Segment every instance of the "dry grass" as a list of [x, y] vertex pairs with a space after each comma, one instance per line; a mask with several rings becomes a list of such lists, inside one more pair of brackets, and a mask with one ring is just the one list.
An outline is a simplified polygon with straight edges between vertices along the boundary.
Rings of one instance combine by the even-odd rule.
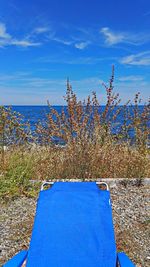
[[[0, 107], [0, 131], [1, 157], [0, 166], [1, 164], [0, 175], [1, 182], [0, 191], [3, 196], [17, 196], [21, 194], [34, 195], [31, 184], [28, 180], [38, 180], [70, 178], [93, 179], [100, 177], [106, 178], [107, 177], [137, 178], [150, 177], [150, 167], [148, 143], [149, 141], [149, 115], [150, 107], [149, 103], [145, 105], [142, 111], [139, 108], [140, 101], [138, 92], [135, 96], [134, 105], [129, 106], [129, 100], [125, 106], [119, 106], [120, 102], [119, 95], [113, 92], [114, 69], [108, 86], [104, 85], [106, 89], [107, 101], [104, 109], [100, 114], [99, 110], [100, 104], [94, 91], [91, 98], [90, 95], [85, 102], [78, 101], [76, 94], [73, 91], [69, 81], [67, 81], [67, 89], [65, 98], [67, 106], [67, 113], [63, 108], [60, 114], [49, 105], [49, 111], [46, 121], [37, 123], [35, 132], [32, 136], [29, 123], [25, 125], [21, 119], [20, 115], [15, 113], [10, 108]], [[113, 135], [111, 129], [121, 112], [124, 119], [123, 123], [119, 130]], [[65, 146], [56, 146], [53, 140], [54, 138], [61, 139], [65, 144]], [[130, 135], [131, 129], [135, 135]], [[5, 145], [8, 149], [5, 152]]]
[[64, 148], [50, 149], [45, 149], [44, 153], [39, 151], [35, 157], [34, 175], [35, 179], [62, 179], [78, 178], [83, 179], [87, 178], [89, 179], [102, 177], [103, 178], [110, 177], [115, 178], [119, 177], [126, 178], [124, 177], [132, 178], [136, 177], [137, 178], [150, 177], [150, 162], [148, 156], [148, 151], [143, 154], [138, 149], [129, 147], [125, 144], [115, 145], [107, 142], [104, 146], [100, 145], [101, 144], [85, 146], [80, 144], [71, 144]]

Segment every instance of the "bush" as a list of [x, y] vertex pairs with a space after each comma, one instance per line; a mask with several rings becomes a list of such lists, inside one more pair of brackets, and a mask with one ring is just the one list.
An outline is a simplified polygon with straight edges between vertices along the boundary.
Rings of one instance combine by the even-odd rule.
[[[76, 178], [85, 179], [93, 179], [103, 177], [141, 178], [150, 176], [150, 171], [149, 150], [148, 146], [149, 138], [149, 117], [150, 105], [149, 103], [141, 109], [140, 105], [141, 101], [138, 92], [135, 96], [134, 105], [131, 105], [129, 101], [124, 105], [120, 107], [120, 102], [119, 95], [114, 93], [113, 87], [114, 75], [114, 68], [109, 82], [109, 86], [104, 85], [106, 90], [107, 100], [105, 108], [101, 107], [95, 92], [84, 101], [78, 101], [76, 94], [73, 91], [69, 81], [67, 81], [67, 89], [65, 98], [67, 106], [59, 113], [53, 108], [48, 103], [49, 109], [46, 120], [38, 123], [36, 127], [36, 132], [31, 136], [30, 125], [24, 123], [20, 115], [10, 108], [0, 107], [0, 124], [1, 166], [0, 173], [1, 185], [0, 189], [1, 195], [6, 197], [17, 196], [24, 194], [29, 195], [33, 195], [36, 191], [30, 181], [31, 180], [66, 179]], [[123, 123], [116, 129], [114, 126], [120, 114], [123, 118]], [[57, 139], [58, 145], [55, 144]]]

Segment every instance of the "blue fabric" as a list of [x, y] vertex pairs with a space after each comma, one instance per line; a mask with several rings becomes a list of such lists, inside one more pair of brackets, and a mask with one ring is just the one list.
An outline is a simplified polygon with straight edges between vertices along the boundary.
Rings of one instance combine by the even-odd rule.
[[110, 195], [109, 191], [104, 191], [99, 189], [95, 182], [77, 182], [73, 183], [69, 182], [58, 182], [53, 185], [51, 189], [41, 191], [37, 205], [37, 209], [27, 262], [27, 267], [116, 267], [116, 262], [117, 258], [114, 234], [112, 219], [112, 214], [110, 202]]
[[5, 264], [4, 263], [3, 267], [21, 267], [23, 263], [27, 256], [27, 252], [28, 251], [24, 250], [22, 251], [17, 254]]
[[118, 252], [118, 259], [120, 266], [121, 267], [135, 267], [135, 266], [132, 262], [124, 252], [120, 252], [119, 254]]

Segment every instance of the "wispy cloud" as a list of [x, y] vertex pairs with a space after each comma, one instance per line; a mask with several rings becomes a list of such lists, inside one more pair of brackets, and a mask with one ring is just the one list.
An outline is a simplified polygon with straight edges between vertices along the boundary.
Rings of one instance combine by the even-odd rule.
[[[92, 40], [90, 40], [90, 35], [88, 31], [75, 27], [71, 26], [67, 26], [67, 27], [63, 25], [62, 28], [63, 29], [58, 29], [58, 31], [51, 31], [51, 34], [47, 35], [49, 41], [53, 41], [58, 43], [59, 44], [63, 44], [61, 45], [73, 47], [80, 50], [84, 50], [86, 47], [92, 43]], [[62, 33], [64, 33], [63, 37], [62, 34]]]
[[16, 80], [20, 80], [19, 81], [23, 79], [26, 79], [26, 77], [29, 77], [33, 74], [30, 72], [16, 71], [18, 72], [14, 72], [10, 74], [2, 73], [0, 73], [0, 83], [12, 81]]
[[120, 58], [120, 63], [128, 65], [144, 66], [149, 66], [150, 64], [150, 51], [146, 51], [136, 54], [134, 54], [124, 57], [121, 59]]
[[38, 27], [34, 29], [34, 32], [38, 34], [41, 34], [49, 32], [51, 30], [47, 27]]
[[75, 43], [75, 47], [81, 50], [85, 49], [90, 43], [89, 41], [84, 41], [86, 42]]
[[5, 24], [0, 22], [0, 47], [14, 46], [26, 48], [27, 47], [33, 47], [42, 45], [45, 42], [56, 42], [65, 46], [71, 46], [81, 50], [85, 49], [89, 44], [89, 41], [81, 41], [80, 38], [78, 42], [68, 35], [68, 39], [63, 38], [58, 35], [55, 31], [50, 28], [52, 27], [45, 26], [37, 27], [35, 28], [23, 38], [21, 39], [19, 39], [15, 36], [13, 36], [10, 34], [8, 32]]
[[150, 41], [150, 34], [148, 33], [136, 33], [126, 32], [114, 31], [112, 30], [108, 27], [104, 27], [100, 29], [100, 33], [103, 35], [105, 42], [106, 45], [109, 46], [115, 45], [120, 43], [124, 43], [134, 45], [141, 45], [145, 43]]
[[135, 75], [132, 75], [128, 76], [123, 76], [118, 78], [118, 81], [123, 82], [128, 82], [143, 81], [144, 79], [144, 77], [142, 76], [135, 76], [137, 75], [133, 76]]
[[[63, 86], [64, 88], [64, 93], [65, 91], [66, 81], [65, 77], [64, 79], [56, 79], [45, 77], [40, 76], [36, 76], [31, 72], [24, 72], [20, 71], [22, 72], [13, 72], [9, 74], [4, 73], [0, 73], [0, 85], [2, 85], [6, 87], [10, 85], [11, 84], [13, 89], [14, 86], [17, 87], [25, 88], [24, 87], [28, 88], [29, 87], [33, 87], [33, 89], [37, 88], [46, 88], [47, 91], [48, 87], [51, 91], [51, 85], [53, 89], [53, 86]], [[85, 88], [85, 87], [89, 89], [89, 90], [93, 90], [93, 86], [95, 87], [102, 84], [103, 82], [103, 80], [102, 80], [97, 77], [86, 77], [88, 78], [76, 79], [71, 80], [71, 84], [78, 89], [80, 89], [80, 87]], [[43, 92], [42, 90], [41, 93]], [[17, 85], [16, 83], [17, 81]]]
[[108, 27], [104, 27], [99, 31], [104, 35], [105, 39], [105, 43], [108, 45], [113, 45], [119, 43], [121, 43], [124, 39], [124, 35], [120, 33], [115, 33], [111, 31]]
[[25, 39], [23, 40], [17, 40], [13, 39], [15, 40], [11, 40], [11, 44], [16, 46], [25, 47], [30, 47], [39, 46], [42, 44], [39, 42], [33, 42]]
[[55, 34], [50, 36], [49, 35], [49, 39], [52, 41], [54, 41], [58, 43], [62, 44], [66, 46], [71, 46], [76, 48], [80, 50], [82, 50], [86, 48], [90, 43], [89, 41], [82, 41], [79, 39], [77, 43], [76, 40], [74, 38], [70, 37], [67, 38], [69, 39], [66, 39], [59, 37]]
[[[42, 105], [46, 104], [47, 99], [50, 99], [51, 104], [65, 104], [63, 97], [65, 93], [66, 87], [66, 79], [61, 79], [45, 78], [41, 76], [35, 76], [31, 73], [23, 73], [22, 73], [0, 74], [0, 104], [42, 104]], [[75, 91], [80, 99], [86, 99], [88, 94], [92, 94], [90, 93], [94, 90], [98, 90], [101, 85], [103, 81], [96, 77], [89, 77], [85, 78], [79, 79], [74, 79], [70, 81]], [[58, 93], [60, 97], [58, 99]]]
[[[65, 104], [63, 97], [65, 93], [66, 87], [66, 79], [56, 79], [48, 78], [40, 76], [34, 76], [33, 73], [19, 72], [8, 74], [0, 73], [0, 104], [39, 104], [43, 105], [46, 104], [47, 99], [51, 99], [51, 104]], [[106, 104], [106, 97], [105, 88], [102, 87], [103, 80], [96, 77], [88, 77], [86, 78], [78, 79], [74, 79], [70, 81], [74, 89], [77, 94], [78, 98], [82, 100], [87, 98], [87, 95], [91, 94], [92, 90], [97, 91], [98, 95], [101, 104]], [[125, 103], [127, 99], [133, 99], [136, 92], [142, 87], [142, 99], [144, 95], [144, 101], [148, 98], [149, 83], [145, 81], [141, 80], [134, 81], [132, 76], [128, 76], [128, 80], [130, 78], [130, 82], [126, 82], [128, 81], [122, 77], [122, 81], [115, 82], [115, 91], [119, 93], [123, 103]], [[58, 93], [60, 97], [58, 99]]]
[[4, 23], [0, 23], [0, 47], [2, 48], [8, 46], [15, 46], [22, 47], [26, 48], [24, 47], [38, 46], [42, 44], [39, 42], [35, 42], [31, 40], [27, 39], [29, 38], [18, 39], [14, 37], [10, 34], [7, 32], [6, 25]]
[[54, 41], [62, 44], [68, 46], [72, 45], [73, 41], [69, 40], [66, 40], [62, 38], [58, 37], [55, 35], [53, 36], [51, 36], [50, 39], [52, 41]]
[[[121, 43], [124, 44], [136, 45], [141, 45], [147, 42], [150, 42], [150, 33], [135, 33], [111, 30], [109, 27], [104, 27], [100, 29], [100, 36], [98, 29], [90, 29], [88, 30], [80, 28], [73, 28], [72, 32], [68, 29], [62, 37], [62, 31], [55, 31], [55, 27], [51, 27], [49, 24], [43, 25], [39, 25], [38, 27], [34, 27], [30, 32], [21, 38], [18, 38], [15, 34], [11, 34], [4, 23], [0, 22], [0, 48], [11, 46], [22, 47], [22, 48], [35, 47], [40, 46], [46, 43], [55, 42], [63, 46], [66, 46], [78, 49], [79, 50], [83, 50], [91, 45], [98, 46], [103, 45], [102, 36], [103, 36], [106, 47], [116, 45]], [[149, 61], [144, 59], [143, 65], [147, 65]], [[122, 59], [123, 61], [126, 59]]]
[[53, 63], [73, 65], [94, 65], [102, 61], [113, 61], [117, 59], [114, 57], [95, 57], [89, 56], [82, 57], [84, 56], [74, 57], [63, 57], [56, 55], [54, 57], [50, 56], [37, 58], [33, 61], [35, 62], [46, 63]]
[[5, 24], [1, 23], [0, 24], [0, 39], [10, 39], [11, 37], [9, 33], [8, 35]]

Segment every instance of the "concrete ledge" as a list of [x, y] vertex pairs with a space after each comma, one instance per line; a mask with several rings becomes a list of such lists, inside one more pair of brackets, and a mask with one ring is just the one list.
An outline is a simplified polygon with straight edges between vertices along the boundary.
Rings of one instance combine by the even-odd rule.
[[[108, 186], [113, 187], [118, 185], [121, 184], [125, 186], [128, 185], [138, 186], [143, 185], [150, 185], [150, 178], [94, 178], [96, 179], [92, 178], [94, 179], [50, 179], [45, 181], [50, 182], [52, 183], [60, 181], [65, 182], [71, 181], [72, 182], [76, 182], [89, 181], [104, 182], [108, 184]], [[42, 185], [43, 182], [46, 182], [43, 180], [44, 181], [34, 180], [30, 180], [31, 183], [38, 183]]]
[[119, 184], [125, 185], [129, 185], [128, 184], [137, 186], [142, 185], [150, 185], [150, 178], [104, 178], [100, 179], [100, 180], [105, 182], [109, 184], [107, 185], [114, 186], [115, 186]]

